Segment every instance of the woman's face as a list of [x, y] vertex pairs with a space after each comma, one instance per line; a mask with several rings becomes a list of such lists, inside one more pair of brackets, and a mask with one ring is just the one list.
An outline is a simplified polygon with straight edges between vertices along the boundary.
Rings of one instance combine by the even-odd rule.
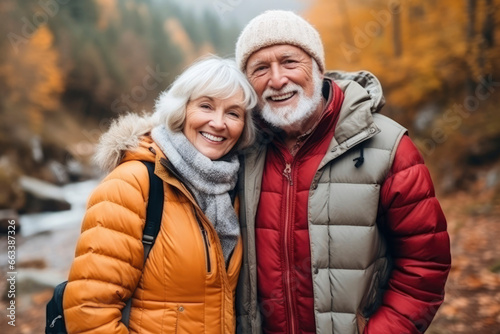
[[237, 142], [241, 135], [244, 127], [246, 107], [243, 103], [243, 93], [241, 92], [227, 99], [221, 99], [205, 96], [192, 100], [187, 104], [186, 111], [186, 118], [183, 133], [196, 149], [212, 160], [216, 160], [222, 157], [230, 151]]

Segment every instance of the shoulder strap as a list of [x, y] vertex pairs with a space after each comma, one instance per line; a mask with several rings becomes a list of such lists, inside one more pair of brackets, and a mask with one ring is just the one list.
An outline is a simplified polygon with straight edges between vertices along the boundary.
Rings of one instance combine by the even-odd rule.
[[[146, 166], [148, 171], [150, 188], [148, 202], [146, 210], [146, 221], [143, 233], [142, 241], [144, 248], [144, 266], [160, 229], [163, 210], [164, 199], [163, 182], [154, 172], [155, 165], [153, 162], [141, 161]], [[132, 297], [127, 301], [126, 305], [122, 311], [122, 322], [128, 327], [130, 316]]]
[[144, 265], [160, 229], [163, 210], [164, 199], [163, 182], [154, 172], [155, 165], [151, 162], [142, 161], [146, 166], [148, 170], [150, 185], [149, 197], [146, 214], [146, 222], [143, 234], [142, 242], [144, 246]]

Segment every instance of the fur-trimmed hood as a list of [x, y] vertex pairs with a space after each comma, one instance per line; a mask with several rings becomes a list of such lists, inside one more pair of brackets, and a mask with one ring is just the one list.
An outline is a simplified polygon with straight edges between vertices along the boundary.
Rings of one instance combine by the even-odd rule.
[[[151, 115], [139, 115], [130, 113], [120, 117], [113, 121], [108, 131], [102, 135], [99, 142], [93, 159], [95, 164], [105, 172], [109, 172], [118, 166], [122, 161], [134, 158], [139, 158], [138, 156], [144, 156], [142, 159], [150, 160], [153, 155], [147, 148], [142, 146], [150, 146], [151, 140], [149, 136], [145, 136], [158, 124], [156, 118]], [[127, 158], [125, 153], [129, 153], [133, 156]], [[140, 144], [145, 141], [145, 145]]]

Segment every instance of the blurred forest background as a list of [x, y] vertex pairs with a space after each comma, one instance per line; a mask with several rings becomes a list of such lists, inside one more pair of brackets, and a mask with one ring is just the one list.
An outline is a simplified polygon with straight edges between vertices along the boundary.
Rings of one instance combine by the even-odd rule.
[[[500, 333], [500, 122], [500, 0], [427, 1], [423, 0], [295, 0], [294, 5], [319, 31], [325, 45], [327, 68], [351, 71], [364, 69], [373, 72], [382, 82], [387, 103], [382, 112], [405, 126], [421, 151], [431, 171], [438, 196], [448, 219], [452, 242], [453, 266], [448, 283], [446, 299], [428, 333]], [[114, 118], [128, 112], [150, 112], [155, 98], [196, 58], [207, 53], [232, 56], [237, 36], [245, 23], [238, 14], [250, 6], [241, 0], [210, 0], [183, 6], [172, 0], [37, 0], [0, 1], [0, 212], [0, 223], [14, 217], [23, 231], [23, 216], [47, 211], [68, 210], [70, 204], [32, 190], [37, 182], [58, 187], [101, 177], [90, 163], [95, 144]], [[41, 332], [44, 306], [51, 293], [50, 289], [32, 288], [33, 282], [24, 287], [30, 293], [24, 300], [23, 315], [18, 313], [20, 334]], [[47, 268], [47, 262], [26, 251], [20, 265], [30, 270]], [[59, 252], [73, 253], [74, 243], [69, 245], [70, 249], [57, 249], [57, 239], [48, 239]], [[35, 236], [20, 236], [19, 243], [30, 244]], [[266, 2], [269, 9], [274, 1], [254, 1], [255, 5]], [[0, 329], [13, 330], [1, 321]]]

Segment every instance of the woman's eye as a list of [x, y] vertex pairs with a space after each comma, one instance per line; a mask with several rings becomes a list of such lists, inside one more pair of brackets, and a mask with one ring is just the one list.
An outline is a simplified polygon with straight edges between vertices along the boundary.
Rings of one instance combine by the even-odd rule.
[[231, 116], [238, 118], [240, 117], [240, 114], [239, 113], [234, 111], [230, 111], [228, 114]]
[[201, 104], [200, 107], [206, 109], [211, 109], [211, 105], [207, 104]]

